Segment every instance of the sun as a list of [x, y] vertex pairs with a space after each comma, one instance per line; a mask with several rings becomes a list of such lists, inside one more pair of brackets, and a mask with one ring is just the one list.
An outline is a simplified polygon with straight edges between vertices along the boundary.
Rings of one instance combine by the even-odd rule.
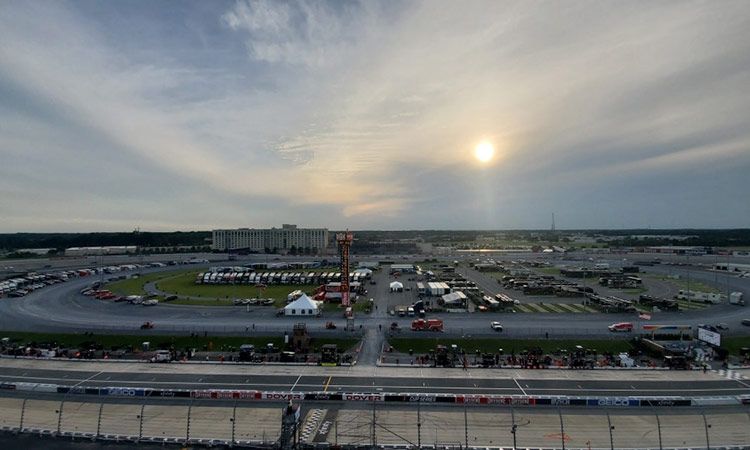
[[477, 160], [483, 163], [487, 163], [493, 158], [494, 154], [494, 147], [490, 142], [484, 141], [477, 145], [474, 151], [474, 154]]

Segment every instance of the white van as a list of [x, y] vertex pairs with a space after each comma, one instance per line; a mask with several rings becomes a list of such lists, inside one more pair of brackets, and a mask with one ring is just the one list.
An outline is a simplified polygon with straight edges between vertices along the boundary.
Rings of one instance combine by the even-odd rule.
[[157, 350], [151, 359], [151, 362], [170, 362], [171, 360], [171, 355], [170, 351], [166, 350]]

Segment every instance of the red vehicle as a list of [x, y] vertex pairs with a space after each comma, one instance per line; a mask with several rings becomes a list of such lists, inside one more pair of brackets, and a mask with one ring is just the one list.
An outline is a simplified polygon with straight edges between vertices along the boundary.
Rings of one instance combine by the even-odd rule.
[[443, 321], [440, 319], [417, 319], [412, 321], [411, 328], [414, 331], [443, 331]]
[[627, 322], [624, 322], [620, 323], [615, 323], [611, 325], [608, 327], [609, 331], [614, 332], [632, 332], [633, 328], [633, 323]]

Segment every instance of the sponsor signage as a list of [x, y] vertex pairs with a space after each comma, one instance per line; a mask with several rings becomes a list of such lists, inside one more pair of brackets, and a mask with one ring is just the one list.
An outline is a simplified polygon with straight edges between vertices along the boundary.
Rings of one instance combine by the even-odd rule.
[[703, 328], [698, 328], [698, 340], [702, 341], [715, 346], [721, 346], [721, 337], [720, 333], [716, 332]]
[[286, 401], [291, 400], [300, 400], [304, 399], [304, 393], [275, 392], [263, 392], [262, 395], [262, 399], [269, 400], [282, 400]]
[[0, 384], [0, 389], [5, 390], [14, 390], [16, 389], [16, 385], [15, 384], [1, 383]]
[[384, 401], [384, 395], [382, 394], [348, 393], [343, 394], [343, 401], [354, 401], [373, 402], [377, 402]]
[[640, 406], [660, 406], [664, 407], [675, 406], [691, 406], [692, 404], [691, 399], [640, 399]]
[[639, 400], [635, 399], [623, 398], [613, 398], [591, 398], [587, 400], [587, 406], [603, 406], [610, 407], [608, 406], [618, 407], [639, 406]]
[[97, 388], [87, 388], [80, 386], [67, 387], [65, 386], [57, 386], [57, 393], [72, 394], [82, 394], [99, 395], [101, 389]]
[[405, 401], [412, 402], [416, 402], [433, 403], [437, 401], [436, 395], [426, 394], [414, 394], [406, 396]]
[[99, 390], [99, 395], [108, 396], [136, 397], [141, 397], [145, 396], [145, 389], [139, 389], [116, 387], [110, 387], [108, 388], [103, 388]]
[[532, 405], [536, 404], [537, 399], [528, 397], [480, 396], [459, 396], [456, 396], [455, 402], [462, 404], [484, 404], [507, 405]]
[[148, 396], [153, 397], [176, 398], [190, 398], [190, 391], [180, 390], [153, 390], [148, 392]]
[[307, 393], [303, 396], [305, 400], [327, 400], [338, 401], [342, 400], [342, 394], [336, 393], [328, 393], [319, 392], [315, 393]]

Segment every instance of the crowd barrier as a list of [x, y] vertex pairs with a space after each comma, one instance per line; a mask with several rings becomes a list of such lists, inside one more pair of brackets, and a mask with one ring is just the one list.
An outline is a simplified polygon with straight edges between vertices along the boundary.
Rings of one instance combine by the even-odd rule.
[[8, 390], [76, 395], [87, 395], [105, 397], [137, 397], [221, 400], [272, 401], [286, 402], [293, 400], [360, 402], [370, 403], [387, 402], [438, 404], [518, 406], [570, 406], [593, 407], [664, 407], [689, 406], [750, 405], [750, 395], [699, 397], [636, 397], [541, 396], [519, 395], [479, 395], [412, 393], [378, 393], [274, 392], [250, 390], [230, 390], [208, 389], [195, 390], [111, 387], [63, 386], [51, 384], [17, 382], [0, 384], [0, 390]]

